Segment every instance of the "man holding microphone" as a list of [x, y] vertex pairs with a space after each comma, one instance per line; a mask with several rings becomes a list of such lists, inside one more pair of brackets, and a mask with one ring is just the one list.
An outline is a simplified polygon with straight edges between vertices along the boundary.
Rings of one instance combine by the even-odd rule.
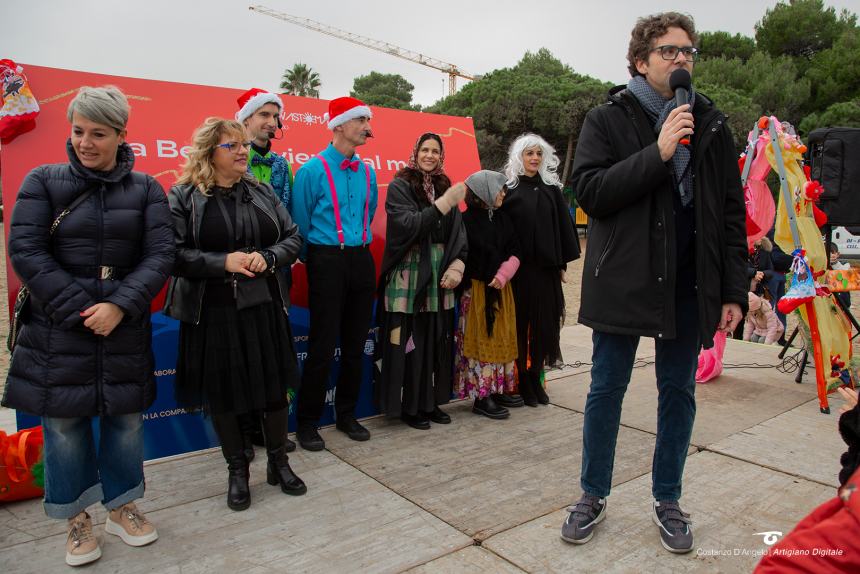
[[[579, 321], [593, 329], [592, 378], [585, 409], [581, 479], [582, 497], [571, 507], [562, 529], [562, 539], [577, 544], [587, 543], [606, 514], [623, 399], [631, 374], [640, 335], [655, 338], [655, 367], [658, 392], [657, 432], [652, 471], [652, 518], [658, 528], [662, 545], [671, 552], [684, 553], [694, 549], [690, 516], [679, 508], [683, 472], [695, 416], [695, 374], [700, 347], [710, 347], [716, 330], [733, 331], [747, 307], [745, 205], [732, 137], [724, 114], [688, 84], [697, 55], [695, 27], [691, 16], [670, 12], [638, 19], [627, 51], [631, 82], [610, 90], [609, 102], [590, 111], [583, 126], [575, 156], [572, 180], [578, 204], [592, 219], [584, 265]], [[676, 91], [676, 84], [686, 76], [686, 85]]]

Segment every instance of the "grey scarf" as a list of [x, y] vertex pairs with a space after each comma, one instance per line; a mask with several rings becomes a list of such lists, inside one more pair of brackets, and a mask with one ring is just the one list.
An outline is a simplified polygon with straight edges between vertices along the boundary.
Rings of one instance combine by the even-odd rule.
[[[676, 108], [674, 96], [667, 100], [655, 91], [643, 76], [636, 75], [629, 81], [627, 88], [637, 99], [654, 125], [654, 132], [658, 134], [670, 112]], [[682, 204], [685, 208], [693, 201], [693, 179], [690, 150], [687, 146], [679, 144], [672, 158], [673, 175]], [[695, 91], [691, 88], [688, 101], [692, 110], [695, 100]]]

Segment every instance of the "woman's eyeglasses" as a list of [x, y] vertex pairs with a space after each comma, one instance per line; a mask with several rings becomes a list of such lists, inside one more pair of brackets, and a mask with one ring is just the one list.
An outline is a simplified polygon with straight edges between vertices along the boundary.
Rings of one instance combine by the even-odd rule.
[[240, 149], [240, 147], [246, 149], [246, 150], [250, 149], [251, 143], [250, 141], [244, 142], [239, 142], [233, 141], [215, 145], [215, 147], [219, 148], [223, 148], [233, 153], [237, 153]]

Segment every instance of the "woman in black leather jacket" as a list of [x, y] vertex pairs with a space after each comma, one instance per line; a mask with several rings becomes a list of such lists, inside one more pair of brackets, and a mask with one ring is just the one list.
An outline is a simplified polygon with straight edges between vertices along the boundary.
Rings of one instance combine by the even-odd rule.
[[306, 484], [291, 471], [286, 452], [286, 440], [289, 397], [294, 395], [299, 378], [288, 317], [288, 287], [278, 269], [294, 263], [302, 243], [297, 227], [269, 185], [258, 182], [247, 170], [249, 141], [240, 123], [219, 118], [208, 118], [194, 133], [192, 145], [182, 174], [168, 196], [175, 228], [176, 264], [168, 289], [164, 313], [181, 321], [176, 383], [177, 401], [188, 407], [201, 408], [210, 415], [228, 465], [228, 507], [242, 511], [250, 506], [249, 462], [238, 417], [248, 413], [261, 413], [268, 457], [267, 480], [290, 495], [305, 494]]

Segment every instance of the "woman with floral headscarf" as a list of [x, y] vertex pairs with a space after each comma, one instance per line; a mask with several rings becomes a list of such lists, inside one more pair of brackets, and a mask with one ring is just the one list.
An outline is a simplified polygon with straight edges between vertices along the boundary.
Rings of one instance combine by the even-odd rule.
[[462, 279], [467, 250], [465, 231], [458, 205], [465, 197], [465, 186], [462, 182], [453, 186], [444, 172], [444, 149], [440, 135], [425, 132], [417, 141], [407, 166], [397, 172], [388, 189], [385, 208], [387, 215], [385, 250], [381, 267], [377, 313], [379, 332], [377, 351], [381, 360], [381, 368], [376, 387], [376, 400], [381, 411], [391, 416], [399, 416], [408, 425], [421, 430], [430, 429], [430, 421], [447, 425], [452, 419], [438, 407], [449, 401], [452, 391], [455, 290]]

